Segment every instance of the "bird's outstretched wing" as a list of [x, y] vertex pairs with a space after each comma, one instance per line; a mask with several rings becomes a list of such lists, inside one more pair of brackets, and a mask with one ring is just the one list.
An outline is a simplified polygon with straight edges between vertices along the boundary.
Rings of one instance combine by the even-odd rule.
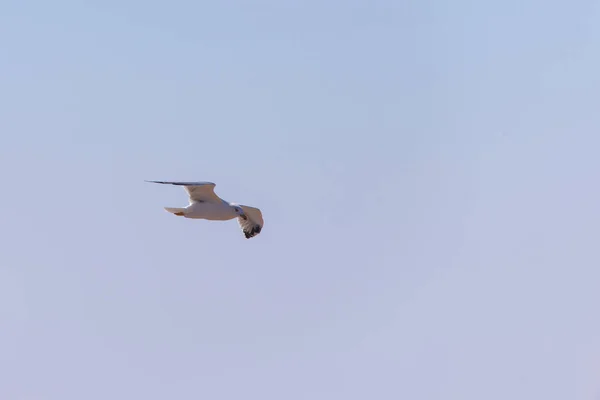
[[241, 209], [242, 208], [247, 219], [244, 219], [238, 216], [238, 222], [244, 233], [247, 239], [254, 237], [260, 233], [264, 224], [262, 213], [260, 209], [244, 205], [240, 205]]
[[189, 196], [190, 203], [197, 203], [206, 202], [219, 203], [223, 201], [215, 194], [214, 189], [217, 184], [210, 182], [192, 182], [170, 181], [146, 181], [146, 182], [162, 184], [167, 184], [179, 186], [183, 186]]

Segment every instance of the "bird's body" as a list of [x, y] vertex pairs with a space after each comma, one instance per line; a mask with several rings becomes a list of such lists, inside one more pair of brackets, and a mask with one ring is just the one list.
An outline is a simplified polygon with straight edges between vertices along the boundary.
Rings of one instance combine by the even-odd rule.
[[193, 219], [202, 219], [214, 221], [226, 221], [236, 218], [247, 239], [253, 237], [260, 233], [264, 224], [261, 211], [256, 208], [228, 202], [218, 197], [214, 192], [215, 183], [209, 182], [180, 182], [158, 181], [146, 181], [151, 183], [167, 184], [183, 186], [189, 195], [189, 205], [183, 208], [165, 207], [165, 210], [175, 215]]
[[[203, 219], [217, 221], [227, 221], [239, 217], [229, 203], [223, 201], [222, 203], [198, 202], [190, 203], [187, 207], [180, 209], [173, 209], [178, 211], [173, 213], [182, 212], [184, 217], [192, 219]], [[169, 211], [174, 208], [165, 207], [167, 211]]]

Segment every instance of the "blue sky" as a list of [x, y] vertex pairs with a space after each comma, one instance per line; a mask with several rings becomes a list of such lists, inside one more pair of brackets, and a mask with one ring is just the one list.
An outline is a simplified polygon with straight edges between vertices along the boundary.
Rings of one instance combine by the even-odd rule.
[[[214, 398], [218, 399], [548, 399], [596, 399], [600, 396], [599, 247], [599, 181], [600, 5], [590, 1], [381, 1], [77, 2], [4, 2], [0, 7], [0, 172], [3, 181], [0, 266], [0, 397], [15, 400]], [[235, 221], [217, 223], [176, 219], [161, 208], [187, 204], [182, 189], [145, 183], [145, 179], [213, 181], [221, 198], [262, 208], [266, 224], [260, 236], [247, 241]]]

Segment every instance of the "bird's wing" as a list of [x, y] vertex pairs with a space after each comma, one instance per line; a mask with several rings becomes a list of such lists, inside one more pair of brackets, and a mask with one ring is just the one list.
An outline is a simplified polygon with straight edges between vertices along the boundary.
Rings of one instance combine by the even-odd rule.
[[223, 201], [215, 194], [214, 189], [217, 184], [210, 182], [191, 182], [169, 181], [147, 181], [147, 182], [163, 184], [168, 184], [180, 186], [183, 186], [188, 193], [190, 202], [194, 203], [195, 202], [206, 202], [219, 203]]
[[260, 209], [248, 206], [240, 205], [244, 212], [247, 218], [245, 221], [242, 217], [238, 217], [238, 222], [244, 233], [247, 239], [254, 237], [260, 233], [264, 224], [262, 213]]

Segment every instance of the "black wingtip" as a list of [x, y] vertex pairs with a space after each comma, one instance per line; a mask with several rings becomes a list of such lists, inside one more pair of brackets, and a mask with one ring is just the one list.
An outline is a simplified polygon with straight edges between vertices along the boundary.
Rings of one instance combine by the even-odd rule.
[[205, 181], [192, 182], [182, 181], [163, 181], [145, 180], [145, 182], [161, 184], [165, 184], [179, 186], [189, 186], [204, 185], [208, 185], [215, 186], [217, 185], [213, 182]]
[[185, 186], [189, 183], [183, 182], [178, 182], [162, 181], [147, 180], [144, 182], [170, 185], [183, 186]]
[[261, 228], [259, 225], [255, 225], [249, 230], [244, 230], [244, 232], [246, 239], [252, 238], [260, 233], [262, 229]]

